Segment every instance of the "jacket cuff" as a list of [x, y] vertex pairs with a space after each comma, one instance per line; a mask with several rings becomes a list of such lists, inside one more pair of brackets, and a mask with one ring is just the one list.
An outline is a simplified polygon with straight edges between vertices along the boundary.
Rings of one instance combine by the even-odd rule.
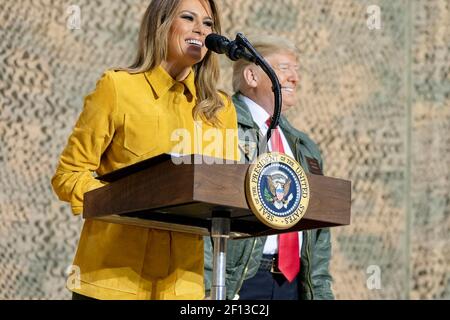
[[72, 206], [72, 213], [77, 216], [77, 215], [81, 215], [83, 212], [83, 207], [81, 206]]

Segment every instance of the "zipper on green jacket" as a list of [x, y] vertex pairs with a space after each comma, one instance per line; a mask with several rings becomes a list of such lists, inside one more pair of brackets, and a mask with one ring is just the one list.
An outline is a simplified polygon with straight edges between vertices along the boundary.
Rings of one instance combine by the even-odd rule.
[[254, 240], [250, 254], [243, 273], [236, 290], [234, 292], [233, 299], [240, 290], [243, 284], [245, 277], [248, 272], [248, 268], [250, 263], [251, 258], [256, 246], [257, 238], [254, 238]]
[[311, 300], [314, 300], [314, 295], [312, 287], [311, 270], [311, 266], [312, 262], [310, 256], [310, 231], [307, 231], [306, 233], [307, 239], [306, 250], [306, 254], [308, 261], [308, 271], [306, 275], [306, 281], [310, 291], [311, 296]]

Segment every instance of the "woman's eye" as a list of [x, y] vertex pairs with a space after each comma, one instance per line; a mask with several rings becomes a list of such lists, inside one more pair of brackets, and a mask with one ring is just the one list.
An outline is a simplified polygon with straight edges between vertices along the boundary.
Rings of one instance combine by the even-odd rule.
[[192, 16], [187, 15], [183, 15], [185, 16], [180, 17], [189, 21], [193, 21], [194, 20]]
[[214, 27], [213, 26], [213, 22], [209, 21], [205, 21], [204, 24], [206, 26], [210, 28]]

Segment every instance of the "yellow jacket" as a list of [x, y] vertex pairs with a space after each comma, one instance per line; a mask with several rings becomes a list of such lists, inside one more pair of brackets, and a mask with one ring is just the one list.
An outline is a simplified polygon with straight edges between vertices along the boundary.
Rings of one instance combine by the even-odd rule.
[[[237, 129], [236, 113], [231, 101], [225, 98], [226, 107], [218, 114], [223, 126], [217, 130], [205, 123], [194, 123], [192, 111], [196, 103], [195, 76], [193, 70], [183, 82], [177, 82], [160, 66], [149, 72], [133, 75], [123, 71], [107, 71], [99, 81], [96, 90], [85, 99], [85, 105], [61, 158], [52, 182], [53, 188], [60, 199], [71, 203], [73, 214], [82, 214], [84, 193], [102, 186], [102, 182], [94, 179], [92, 172], [103, 175], [112, 171], [164, 153], [171, 153], [179, 142], [171, 140], [176, 129], [182, 128], [194, 137], [194, 133], [203, 138], [201, 131], [215, 130], [222, 137], [226, 137], [225, 129]], [[84, 225], [74, 261], [75, 270], [80, 270], [80, 278], [68, 283], [68, 288], [72, 291], [98, 299], [170, 299], [200, 299], [204, 298], [203, 275], [203, 242], [201, 236], [86, 220]], [[192, 153], [235, 159], [238, 155], [236, 137], [228, 148], [226, 143], [218, 147], [211, 147], [211, 133], [202, 144], [196, 143], [195, 139], [183, 141], [192, 147]], [[229, 152], [230, 147], [235, 150]]]

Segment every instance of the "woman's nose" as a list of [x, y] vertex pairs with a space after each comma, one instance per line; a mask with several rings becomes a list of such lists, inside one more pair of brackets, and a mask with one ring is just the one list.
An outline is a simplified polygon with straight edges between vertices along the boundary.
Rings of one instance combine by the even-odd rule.
[[201, 35], [206, 35], [206, 29], [203, 24], [202, 22], [198, 22], [194, 25], [193, 32], [198, 34]]

